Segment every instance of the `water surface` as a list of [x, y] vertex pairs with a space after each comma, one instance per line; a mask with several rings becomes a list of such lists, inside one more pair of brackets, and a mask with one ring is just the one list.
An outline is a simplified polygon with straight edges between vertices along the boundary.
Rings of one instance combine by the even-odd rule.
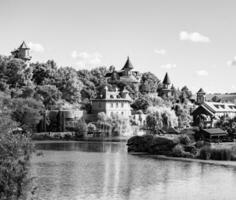
[[102, 143], [90, 142], [67, 142], [65, 143], [47, 143], [37, 144], [37, 148], [43, 151], [44, 156], [33, 156], [31, 163], [32, 174], [38, 178], [37, 181], [39, 188], [39, 200], [46, 200], [113, 200], [170, 200], [174, 199], [181, 200], [215, 200], [236, 200], [236, 168], [217, 166], [200, 163], [165, 160], [159, 160], [137, 156], [127, 154], [125, 143], [116, 143], [108, 142]]

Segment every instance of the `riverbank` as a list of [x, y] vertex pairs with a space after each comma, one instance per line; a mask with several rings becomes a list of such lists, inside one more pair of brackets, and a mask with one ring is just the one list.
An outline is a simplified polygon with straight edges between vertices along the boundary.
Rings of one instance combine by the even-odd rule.
[[88, 137], [80, 138], [76, 140], [67, 140], [61, 139], [39, 140], [36, 139], [31, 141], [33, 141], [33, 143], [59, 143], [72, 142], [70, 143], [77, 142], [82, 142], [80, 141], [87, 142], [127, 142], [129, 138], [129, 137], [120, 136], [118, 137]]
[[136, 152], [138, 153], [131, 153], [131, 155], [143, 157], [154, 158], [152, 159], [163, 160], [171, 160], [176, 161], [189, 162], [193, 162], [205, 164], [215, 165], [219, 166], [232, 167], [236, 167], [236, 162], [234, 161], [227, 161], [209, 160], [205, 160], [190, 158], [185, 158], [169, 156], [161, 155], [152, 155], [144, 153], [140, 153]]

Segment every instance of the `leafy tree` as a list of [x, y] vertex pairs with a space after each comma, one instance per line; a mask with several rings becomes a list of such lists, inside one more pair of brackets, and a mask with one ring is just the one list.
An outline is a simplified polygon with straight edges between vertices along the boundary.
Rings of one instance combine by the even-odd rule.
[[23, 128], [24, 129], [30, 130], [34, 130], [36, 126], [39, 122], [41, 120], [44, 109], [44, 107], [42, 104], [42, 103], [30, 98], [25, 99], [21, 98], [16, 98], [18, 99], [13, 99], [12, 104], [12, 110], [13, 108], [11, 115], [13, 120], [17, 122], [18, 122], [19, 126]]
[[3, 93], [1, 93], [0, 96], [0, 148], [1, 155], [0, 158], [0, 178], [1, 176], [0, 185], [0, 199], [26, 199], [24, 188], [29, 186], [28, 167], [30, 155], [32, 152], [33, 148], [28, 135], [24, 134], [14, 134], [12, 130], [13, 130], [17, 127], [17, 123], [11, 119], [11, 114], [12, 106], [10, 97]]
[[55, 105], [57, 101], [61, 98], [62, 94], [55, 85], [41, 85], [43, 86], [38, 86], [36, 89], [36, 93], [35, 98], [42, 101], [47, 109], [51, 108], [51, 106]]
[[8, 88], [20, 88], [24, 86], [31, 85], [32, 73], [32, 69], [27, 67], [26, 63], [20, 59], [16, 59], [11, 57], [0, 57], [0, 75], [1, 83], [2, 87], [7, 87], [3, 85], [6, 84], [10, 87]]
[[33, 70], [33, 77], [32, 77], [35, 84], [37, 85], [50, 84], [54, 83], [54, 79], [57, 73], [57, 67], [56, 63], [52, 60], [49, 60], [45, 63], [33, 63], [30, 65]]
[[160, 81], [154, 74], [150, 72], [145, 72], [147, 73], [143, 73], [141, 79], [139, 89], [140, 93], [144, 94], [149, 93], [153, 93], [157, 92], [158, 85]]
[[55, 84], [62, 94], [62, 99], [64, 99], [70, 103], [77, 103], [79, 102], [81, 98], [81, 94], [80, 93], [83, 86], [83, 85], [80, 80], [79, 80], [76, 72], [73, 68], [67, 67], [63, 68], [59, 68], [55, 82]]
[[76, 124], [75, 129], [75, 136], [76, 138], [80, 138], [86, 135], [88, 131], [88, 128], [86, 123], [84, 119], [80, 119]]

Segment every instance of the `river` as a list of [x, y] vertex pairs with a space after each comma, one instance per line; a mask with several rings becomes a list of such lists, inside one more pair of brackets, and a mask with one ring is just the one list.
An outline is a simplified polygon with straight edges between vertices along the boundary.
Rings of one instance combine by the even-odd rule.
[[61, 143], [49, 143], [37, 143], [36, 148], [43, 152], [43, 156], [38, 156], [34, 155], [31, 160], [31, 175], [36, 177], [38, 188], [38, 196], [40, 200], [122, 200], [205, 200], [236, 200], [236, 168], [230, 167], [218, 166], [201, 163], [177, 161], [147, 158], [128, 154], [126, 150], [126, 146], [124, 142], [69, 142]]

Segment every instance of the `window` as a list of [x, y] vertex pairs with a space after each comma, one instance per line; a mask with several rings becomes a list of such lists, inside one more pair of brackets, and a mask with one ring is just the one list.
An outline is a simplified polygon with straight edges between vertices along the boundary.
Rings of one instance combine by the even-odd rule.
[[122, 101], [121, 105], [122, 109], [124, 107], [124, 103]]
[[101, 107], [101, 104], [100, 101], [98, 106]]
[[113, 103], [111, 103], [111, 107], [113, 108]]
[[117, 101], [116, 106], [118, 109], [118, 103]]
[[121, 114], [124, 115], [124, 112], [122, 110]]

